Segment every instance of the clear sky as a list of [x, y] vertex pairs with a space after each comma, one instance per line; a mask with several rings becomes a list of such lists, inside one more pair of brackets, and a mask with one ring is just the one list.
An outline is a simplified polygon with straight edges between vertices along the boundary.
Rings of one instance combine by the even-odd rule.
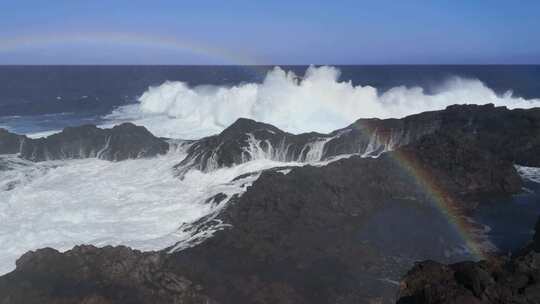
[[0, 0], [0, 64], [396, 64], [401, 64], [540, 63], [540, 1], [512, 0], [421, 1], [417, 0], [370, 1], [350, 0], [337, 1], [215, 0], [166, 1], [134, 0]]

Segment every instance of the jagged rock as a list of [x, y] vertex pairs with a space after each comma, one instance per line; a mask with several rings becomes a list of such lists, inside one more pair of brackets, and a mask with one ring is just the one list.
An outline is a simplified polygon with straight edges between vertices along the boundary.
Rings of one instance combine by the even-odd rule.
[[[439, 213], [429, 192], [435, 188], [458, 209], [474, 208], [478, 197], [486, 195], [509, 195], [520, 190], [521, 182], [513, 166], [518, 154], [528, 163], [527, 153], [512, 149], [499, 151], [493, 148], [500, 141], [492, 139], [493, 146], [474, 132], [504, 132], [488, 127], [490, 121], [479, 112], [508, 113], [507, 109], [465, 107], [421, 114], [406, 123], [400, 120], [381, 120], [357, 123], [358, 130], [341, 130], [330, 135], [313, 134], [291, 135], [271, 126], [248, 120], [240, 120], [219, 135], [193, 142], [186, 162], [181, 165], [208, 171], [213, 165], [228, 166], [244, 160], [246, 147], [257, 140], [265, 153], [285, 140], [292, 157], [300, 157], [314, 138], [322, 138], [327, 144], [315, 148], [321, 156], [350, 151], [368, 138], [377, 137], [361, 135], [375, 133], [382, 140], [373, 140], [370, 153], [375, 155], [389, 147], [395, 151], [372, 158], [353, 156], [320, 167], [308, 166], [293, 168], [286, 175], [274, 169], [264, 172], [242, 196], [232, 198], [217, 219], [231, 225], [197, 246], [173, 253], [143, 253], [125, 248], [103, 248], [83, 247], [64, 253], [48, 250], [35, 252], [21, 257], [14, 272], [0, 278], [0, 303], [60, 303], [94, 302], [99, 303], [195, 303], [201, 299], [223, 303], [394, 303], [397, 286], [393, 283], [411, 266], [412, 260], [428, 255], [445, 259], [446, 245], [437, 241], [445, 231], [432, 224]], [[448, 266], [436, 263], [424, 264], [406, 280], [401, 294], [406, 301], [422, 297], [431, 301], [449, 299], [457, 303], [480, 303], [486, 299], [507, 299], [515, 291], [522, 292], [533, 303], [538, 289], [536, 270], [540, 264], [539, 254], [534, 252], [519, 257], [509, 270], [501, 263], [465, 263]], [[391, 247], [380, 246], [369, 235], [378, 231], [373, 229], [397, 226], [396, 217], [384, 218], [385, 212], [412, 215], [414, 220], [428, 218], [428, 222], [414, 223], [393, 234]], [[466, 112], [467, 119], [480, 122], [474, 127], [453, 126], [446, 118]], [[536, 136], [533, 129], [519, 140], [527, 141]], [[356, 137], [343, 141], [337, 139], [356, 133]], [[363, 151], [355, 150], [354, 154], [368, 151], [369, 139]], [[216, 195], [208, 203], [219, 201], [222, 196]], [[530, 115], [515, 111], [517, 117]], [[452, 288], [447, 294], [446, 283]]]
[[465, 138], [470, 143], [502, 159], [529, 166], [540, 166], [540, 109], [517, 110], [509, 110], [505, 107], [496, 107], [489, 104], [484, 106], [472, 105], [462, 105], [450, 106], [444, 110], [420, 113], [400, 119], [360, 119], [347, 127], [327, 134], [309, 133], [294, 135], [283, 131], [273, 126], [247, 119], [240, 119], [220, 134], [195, 141], [188, 150], [188, 156], [176, 167], [180, 175], [193, 168], [206, 171], [225, 166], [230, 166], [254, 159], [261, 158], [283, 161], [319, 161], [346, 154], [358, 154], [366, 156], [377, 156], [385, 152], [413, 143], [428, 135], [440, 132], [459, 139]]
[[428, 304], [433, 303], [442, 304], [475, 303], [521, 303], [525, 304], [534, 303], [540, 303], [540, 254], [537, 249], [538, 241], [537, 237], [540, 232], [540, 217], [536, 226], [536, 232], [532, 245], [522, 253], [510, 259], [503, 257], [494, 257], [487, 261], [473, 262], [463, 262], [449, 265], [428, 261], [417, 263], [407, 274], [401, 284], [398, 303], [403, 304]]
[[480, 147], [477, 142], [466, 137], [457, 137], [446, 131], [442, 130], [426, 136], [391, 153], [411, 171], [424, 171], [425, 179], [431, 179], [443, 189], [445, 193], [449, 193], [454, 197], [493, 195], [500, 195], [506, 193], [516, 193], [520, 191], [522, 183], [511, 161], [502, 159]]
[[349, 154], [358, 153], [366, 156], [379, 155], [382, 153], [416, 141], [425, 135], [433, 133], [440, 129], [441, 123], [440, 112], [425, 112], [423, 113], [409, 116], [402, 119], [360, 119], [349, 126], [343, 129], [335, 131], [330, 134], [332, 138], [325, 146], [324, 158], [335, 156], [342, 154]]
[[532, 247], [533, 245], [533, 250], [537, 252], [540, 252], [540, 220], [536, 223], [535, 227], [535, 231]]
[[359, 154], [367, 156], [376, 156], [384, 152], [412, 142], [426, 134], [432, 133], [437, 129], [438, 123], [425, 117], [416, 118], [412, 116], [403, 120], [395, 119], [382, 120], [378, 119], [361, 119], [350, 126], [327, 134], [322, 134], [313, 132], [295, 135], [283, 131], [271, 125], [266, 124], [243, 118], [239, 119], [220, 134], [196, 141], [188, 150], [188, 156], [180, 163], [176, 167], [181, 175], [191, 168], [207, 171], [226, 166], [230, 166], [251, 160], [263, 158], [281, 161], [294, 161], [301, 162], [318, 161], [345, 154]]
[[166, 153], [169, 147], [167, 142], [152, 135], [146, 128], [129, 123], [125, 123], [109, 129], [100, 129], [93, 125], [86, 125], [78, 127], [67, 127], [60, 133], [49, 136], [45, 138], [33, 139], [12, 134], [4, 135], [0, 132], [0, 139], [5, 138], [7, 148], [0, 151], [10, 153], [19, 153], [20, 157], [34, 162], [49, 160], [65, 159], [98, 158], [106, 160], [117, 161], [134, 158], [150, 157]]
[[450, 106], [445, 110], [441, 112], [443, 121], [440, 127], [451, 131], [456, 135], [454, 136], [465, 137], [476, 142], [479, 148], [486, 149], [503, 159], [509, 160], [521, 165], [530, 166], [540, 166], [540, 108], [526, 109], [519, 109], [509, 110], [505, 107], [495, 107], [491, 104], [481, 106], [475, 105], [458, 105]]
[[26, 137], [25, 136], [21, 136], [10, 132], [4, 129], [0, 128], [0, 154], [14, 154], [19, 153], [21, 144], [24, 139], [26, 139]]
[[[428, 173], [433, 175], [441, 188], [459, 189], [470, 183], [485, 185], [458, 192], [456, 201], [488, 191], [498, 192], [515, 191], [514, 187], [499, 187], [515, 177], [511, 162], [492, 162], [491, 156], [466, 145], [453, 142], [453, 138], [435, 136], [376, 158], [362, 158], [358, 156], [339, 160], [322, 167], [309, 166], [294, 168], [286, 175], [274, 170], [265, 171], [243, 196], [234, 198], [218, 218], [233, 227], [217, 232], [214, 237], [195, 247], [171, 254], [159, 253], [143, 253], [123, 247], [100, 249], [84, 246], [62, 254], [50, 248], [25, 255], [18, 261], [16, 270], [0, 279], [0, 294], [5, 294], [4, 303], [41, 301], [41, 303], [96, 301], [96, 303], [123, 303], [130, 301], [141, 303], [196, 303], [201, 299], [214, 299], [222, 303], [367, 303], [373, 302], [390, 303], [394, 298], [396, 286], [380, 280], [385, 277], [397, 278], [411, 263], [389, 259], [395, 254], [360, 238], [370, 218], [386, 209], [398, 207], [409, 212], [424, 214], [431, 220], [432, 204], [424, 186], [416, 177], [405, 169], [398, 157], [407, 156], [411, 165], [422, 167]], [[433, 242], [427, 242], [429, 248], [421, 247], [441, 257], [446, 249]], [[419, 247], [427, 244], [413, 239], [407, 246]], [[484, 288], [484, 281], [473, 281], [472, 285]], [[485, 168], [469, 176], [471, 168]], [[477, 180], [488, 180], [491, 184], [482, 184]], [[443, 150], [446, 155], [442, 158], [436, 158]], [[438, 238], [439, 234], [434, 230], [433, 237]], [[458, 182], [467, 177], [467, 183]], [[441, 174], [450, 174], [446, 179]]]
[[[198, 277], [203, 286], [207, 286], [209, 295], [226, 303], [249, 303], [262, 296], [256, 290], [262, 290], [264, 286], [281, 286], [278, 292], [294, 295], [294, 303], [349, 303], [392, 302], [396, 287], [380, 280], [384, 277], [394, 277], [406, 268], [408, 263], [388, 261], [389, 252], [359, 238], [370, 218], [382, 210], [397, 206], [411, 212], [428, 212], [431, 202], [424, 185], [412, 174], [404, 169], [404, 165], [419, 167], [432, 178], [439, 189], [460, 190], [451, 198], [466, 208], [472, 197], [488, 193], [509, 194], [520, 190], [520, 181], [511, 163], [506, 161], [495, 162], [491, 155], [452, 138], [433, 134], [433, 138], [426, 139], [375, 158], [353, 157], [336, 161], [324, 167], [307, 166], [293, 169], [286, 175], [273, 171], [264, 172], [243, 196], [231, 199], [228, 207], [218, 218], [233, 227], [217, 233], [201, 245], [173, 254], [166, 267], [189, 277]], [[406, 246], [423, 247], [422, 251], [436, 251], [437, 243], [411, 243]], [[248, 288], [250, 279], [258, 282], [253, 291]], [[286, 299], [274, 298], [269, 303], [286, 303]], [[408, 157], [407, 164], [402, 163], [403, 157]], [[433, 231], [436, 240], [440, 235]], [[444, 151], [444, 157], [436, 157]]]
[[188, 156], [180, 163], [176, 167], [180, 175], [191, 169], [198, 169], [202, 171], [208, 171], [222, 167], [226, 167], [256, 159], [266, 158], [281, 161], [305, 161], [311, 158], [321, 158], [311, 154], [314, 147], [307, 144], [313, 141], [321, 140], [328, 135], [313, 133], [294, 135], [283, 131], [271, 125], [254, 121], [250, 119], [241, 118], [217, 135], [204, 138], [193, 143], [188, 149]]
[[[503, 107], [468, 105], [456, 105], [440, 111], [427, 112], [409, 116], [402, 119], [360, 119], [347, 127], [328, 134], [310, 133], [295, 135], [283, 131], [271, 125], [257, 122], [247, 119], [239, 119], [221, 133], [192, 142], [188, 150], [188, 156], [175, 167], [180, 175], [193, 168], [205, 171], [241, 163], [252, 159], [263, 158], [281, 161], [315, 161], [328, 159], [343, 154], [377, 155], [417, 141], [423, 137], [441, 130], [454, 137], [464, 137], [471, 141], [477, 142], [480, 147], [503, 159], [527, 166], [540, 166], [540, 109], [512, 110]], [[113, 160], [150, 156], [162, 153], [169, 148], [163, 140], [153, 137], [146, 129], [129, 124], [124, 124], [109, 130], [103, 130], [90, 125], [66, 129], [62, 133], [35, 140], [9, 133], [4, 130], [0, 131], [0, 154], [15, 153], [20, 152], [23, 158], [35, 161], [50, 159], [96, 157]]]
[[[168, 271], [164, 267], [164, 254], [155, 252], [142, 252], [124, 247], [110, 247], [98, 248], [91, 246], [78, 246], [64, 253], [48, 248], [26, 253], [17, 262], [17, 271], [0, 278], [0, 303], [4, 304], [61, 303], [89, 303], [98, 304], [121, 303], [176, 303], [180, 304], [199, 303], [203, 304], [219, 303], [204, 295], [202, 287], [183, 277]], [[23, 284], [15, 286], [10, 284], [14, 281], [18, 281]]]

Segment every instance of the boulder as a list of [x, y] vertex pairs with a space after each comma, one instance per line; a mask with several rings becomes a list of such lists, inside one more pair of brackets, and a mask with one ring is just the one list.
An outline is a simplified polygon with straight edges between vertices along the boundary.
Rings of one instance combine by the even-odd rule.
[[162, 139], [153, 136], [146, 128], [129, 123], [125, 123], [109, 129], [100, 129], [93, 125], [85, 125], [77, 127], [71, 127], [65, 128], [62, 132], [44, 138], [34, 139], [25, 138], [22, 142], [20, 149], [20, 157], [35, 162], [48, 160], [71, 159], [96, 158], [113, 161], [118, 161], [135, 158], [152, 157], [157, 155], [166, 153], [169, 147], [168, 143]]

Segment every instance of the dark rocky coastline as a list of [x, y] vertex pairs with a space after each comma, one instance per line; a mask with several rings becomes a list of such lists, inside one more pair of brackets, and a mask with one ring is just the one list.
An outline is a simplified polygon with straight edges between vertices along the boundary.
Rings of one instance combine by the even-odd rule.
[[426, 261], [418, 263], [407, 274], [402, 282], [399, 294], [400, 298], [397, 303], [402, 304], [428, 304], [432, 303], [447, 304], [469, 303], [473, 304], [506, 303], [540, 303], [540, 217], [535, 228], [535, 234], [531, 243], [518, 254], [512, 258], [506, 257], [495, 257], [486, 261], [474, 262], [464, 262], [447, 265], [432, 261]]
[[0, 154], [15, 154], [20, 152], [22, 143], [26, 137], [12, 133], [4, 129], [0, 128]]
[[205, 296], [202, 287], [185, 278], [167, 270], [164, 266], [166, 254], [157, 252], [142, 252], [121, 246], [98, 248], [91, 246], [78, 246], [64, 253], [48, 248], [25, 254], [17, 262], [17, 271], [3, 277], [0, 281], [0, 303], [96, 303], [218, 303]]
[[21, 158], [36, 162], [48, 160], [94, 158], [115, 161], [145, 157], [151, 157], [166, 153], [170, 147], [167, 142], [152, 135], [146, 128], [129, 123], [125, 123], [109, 129], [100, 129], [93, 125], [85, 125], [78, 127], [67, 127], [62, 132], [43, 138], [33, 139], [23, 136], [10, 133], [4, 129], [0, 129], [0, 154], [14, 154], [18, 153]]
[[239, 119], [219, 134], [196, 141], [188, 149], [188, 156], [177, 166], [180, 175], [193, 168], [206, 171], [226, 166], [230, 166], [261, 157], [282, 161], [310, 161], [326, 160], [343, 154], [359, 154], [365, 156], [377, 156], [383, 153], [418, 141], [427, 135], [441, 133], [457, 138], [463, 138], [478, 148], [495, 155], [501, 159], [528, 166], [540, 166], [540, 109], [517, 110], [509, 110], [505, 107], [496, 107], [489, 104], [480, 106], [476, 105], [456, 105], [440, 111], [426, 112], [399, 119], [360, 119], [347, 127], [327, 134], [309, 133], [294, 135], [283, 131], [273, 126], [247, 119]]
[[[482, 201], [485, 196], [508, 196], [521, 191], [522, 183], [513, 164], [539, 166], [540, 109], [510, 110], [489, 106], [454, 106], [442, 111], [423, 113], [398, 120], [360, 120], [348, 127], [326, 135], [313, 133], [292, 135], [269, 125], [242, 119], [218, 135], [195, 141], [188, 150], [188, 156], [176, 170], [187, 167], [204, 170], [236, 164], [250, 159], [245, 150], [255, 140], [266, 155], [286, 156], [284, 160], [305, 160], [313, 142], [324, 140], [319, 159], [327, 159], [340, 154], [381, 155], [377, 158], [354, 155], [319, 167], [309, 166], [293, 168], [287, 175], [273, 170], [265, 171], [242, 196], [234, 197], [216, 219], [230, 225], [201, 243], [181, 251], [142, 252], [124, 247], [106, 247], [80, 246], [64, 253], [51, 249], [42, 249], [25, 254], [18, 260], [16, 270], [0, 278], [0, 303], [269, 303], [395, 303], [400, 278], [416, 261], [435, 258], [445, 263], [470, 258], [466, 252], [461, 255], [447, 256], [447, 248], [459, 243], [440, 243], [439, 237], [453, 237], [430, 223], [440, 217], [436, 202], [428, 189], [434, 187], [440, 191], [442, 199], [464, 214]], [[434, 291], [444, 296], [446, 282], [452, 296], [465, 288], [473, 295], [466, 300], [481, 299], [491, 281], [484, 278], [484, 262], [474, 262], [445, 266], [431, 261], [415, 267], [404, 280], [400, 293], [402, 303], [468, 303], [464, 302], [413, 302], [425, 293], [425, 279], [441, 282]], [[371, 236], [373, 219], [392, 210], [418, 218], [418, 227], [410, 225], [401, 229], [392, 247], [380, 246]], [[525, 270], [505, 270], [504, 275], [518, 273], [521, 277], [510, 282], [527, 280], [511, 292], [534, 286], [531, 251], [511, 265], [530, 267]], [[204, 229], [216, 220], [209, 220], [192, 229]], [[398, 223], [376, 222], [375, 226], [392, 226]], [[418, 179], [418, 174], [428, 177], [430, 186], [425, 179]]]

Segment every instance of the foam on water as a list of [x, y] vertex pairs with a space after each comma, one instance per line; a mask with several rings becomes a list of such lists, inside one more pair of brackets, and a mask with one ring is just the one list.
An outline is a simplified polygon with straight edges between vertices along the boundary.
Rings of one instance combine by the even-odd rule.
[[[155, 158], [111, 162], [93, 159], [31, 163], [12, 156], [0, 156], [0, 270], [0, 274], [13, 270], [15, 260], [26, 251], [44, 247], [66, 250], [77, 244], [112, 245], [124, 244], [142, 250], [158, 250], [176, 244], [173, 250], [186, 248], [212, 235], [214, 231], [224, 226], [222, 222], [194, 233], [189, 229], [181, 229], [202, 218], [212, 219], [232, 195], [242, 193], [259, 175], [253, 174], [239, 180], [232, 180], [240, 175], [280, 166], [299, 166], [301, 161], [320, 166], [351, 155], [341, 155], [321, 162], [325, 143], [331, 138], [320, 138], [306, 145], [306, 153], [300, 153], [301, 159], [287, 159], [287, 147], [264, 144], [251, 135], [245, 154], [245, 162], [231, 168], [218, 168], [216, 163], [206, 172], [187, 170], [182, 179], [175, 177], [172, 168], [186, 156], [182, 142], [178, 143], [179, 150]], [[396, 87], [384, 92], [369, 86], [354, 86], [351, 82], [339, 81], [339, 70], [332, 67], [310, 67], [302, 78], [278, 68], [270, 71], [262, 83], [248, 83], [227, 87], [205, 86], [191, 87], [182, 82], [167, 82], [157, 87], [152, 87], [139, 98], [139, 103], [120, 107], [107, 116], [104, 128], [127, 120], [146, 127], [156, 135], [177, 138], [197, 138], [220, 132], [241, 116], [272, 124], [294, 133], [309, 131], [329, 132], [345, 126], [362, 117], [399, 117], [424, 111], [440, 109], [455, 103], [493, 103], [498, 106], [527, 108], [540, 105], [540, 99], [528, 100], [514, 96], [509, 92], [499, 95], [478, 80], [451, 78], [432, 94], [428, 94], [421, 88]], [[374, 135], [365, 151], [359, 151], [359, 155], [377, 157], [380, 153], [394, 149], [396, 141], [384, 142]], [[520, 174], [533, 181], [540, 182], [539, 168], [516, 167]], [[207, 201], [219, 193], [225, 193], [228, 198], [215, 205]], [[32, 135], [36, 137], [52, 134], [55, 130]]]
[[183, 82], [166, 82], [159, 86], [149, 88], [139, 99], [139, 103], [119, 107], [106, 117], [109, 122], [105, 126], [124, 121], [130, 121], [147, 127], [150, 131], [159, 136], [182, 138], [198, 138], [219, 132], [240, 117], [250, 118], [263, 122], [269, 123], [292, 133], [309, 132], [329, 132], [347, 125], [359, 118], [381, 118], [400, 117], [425, 111], [441, 109], [453, 104], [480, 104], [493, 103], [497, 106], [506, 106], [510, 108], [521, 108], [540, 107], [540, 99], [526, 99], [516, 96], [510, 91], [503, 94], [498, 94], [479, 80], [454, 77], [442, 84], [429, 95], [423, 88], [399, 86], [382, 92], [371, 86], [354, 85], [349, 81], [339, 81], [340, 71], [333, 67], [312, 67], [308, 67], [303, 78], [277, 67], [270, 71], [262, 83], [246, 83], [228, 87], [220, 86], [203, 86], [191, 87]]
[[54, 162], [44, 163], [35, 163], [20, 158], [16, 155], [0, 155], [0, 192], [5, 191], [9, 191], [21, 184], [27, 183], [33, 179], [43, 175], [51, 168], [55, 168]]
[[48, 130], [50, 131], [35, 132], [27, 134], [26, 133], [27, 137], [35, 139], [38, 138], [47, 137], [54, 134], [59, 133], [63, 130]]
[[517, 166], [515, 166], [517, 171], [520, 175], [522, 178], [527, 179], [536, 183], [540, 183], [540, 168], [538, 167]]
[[[181, 241], [187, 241], [194, 237], [187, 232], [177, 229], [183, 224], [190, 223], [223, 207], [227, 200], [215, 205], [206, 201], [220, 192], [227, 194], [228, 198], [243, 191], [258, 175], [254, 175], [248, 180], [231, 181], [237, 176], [249, 172], [254, 172], [285, 164], [263, 159], [252, 161], [230, 168], [221, 168], [208, 173], [192, 170], [181, 180], [173, 176], [172, 168], [186, 155], [181, 149], [156, 158], [111, 162], [95, 159], [47, 162], [37, 164], [13, 159], [2, 159], [13, 169], [0, 171], [2, 182], [0, 188], [0, 275], [14, 269], [16, 259], [26, 251], [46, 247], [66, 250], [77, 244], [112, 245], [124, 244], [142, 250], [156, 250], [165, 248]], [[204, 230], [203, 238], [211, 235], [215, 229]], [[3, 183], [9, 179], [9, 187]], [[294, 166], [299, 163], [288, 163]]]

